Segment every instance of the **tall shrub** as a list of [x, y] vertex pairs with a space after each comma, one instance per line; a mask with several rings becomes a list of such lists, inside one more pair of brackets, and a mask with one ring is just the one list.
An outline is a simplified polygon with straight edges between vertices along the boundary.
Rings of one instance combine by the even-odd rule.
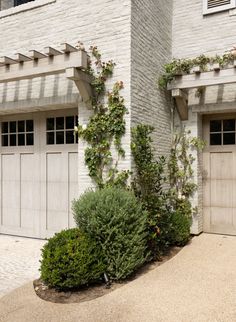
[[111, 279], [116, 280], [124, 279], [130, 275], [147, 260], [147, 215], [143, 210], [141, 205], [137, 200], [132, 192], [120, 188], [108, 187], [103, 189], [95, 191], [89, 191], [82, 195], [79, 200], [73, 202], [73, 207], [74, 217], [77, 224], [83, 232], [95, 240], [98, 246], [102, 250], [105, 261], [106, 272]]
[[155, 257], [163, 251], [168, 245], [167, 236], [169, 232], [169, 214], [166, 209], [166, 195], [163, 189], [163, 184], [166, 180], [164, 173], [164, 171], [166, 164], [166, 160], [163, 156], [156, 160], [154, 156], [154, 151], [152, 147], [152, 142], [151, 135], [154, 129], [154, 128], [147, 125], [142, 125], [142, 124], [132, 129], [132, 142], [131, 146], [133, 158], [136, 166], [134, 180], [133, 178], [132, 186], [137, 197], [141, 200], [143, 207], [148, 213], [149, 237], [149, 246], [152, 251], [153, 257]]

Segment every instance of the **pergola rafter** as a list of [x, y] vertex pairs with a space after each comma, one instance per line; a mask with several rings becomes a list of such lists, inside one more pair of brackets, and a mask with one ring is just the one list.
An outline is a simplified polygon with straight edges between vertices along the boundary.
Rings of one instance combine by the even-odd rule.
[[18, 81], [26, 79], [31, 79], [44, 76], [53, 75], [64, 73], [68, 79], [74, 80], [82, 98], [89, 107], [90, 105], [90, 100], [92, 93], [91, 84], [91, 77], [84, 72], [88, 66], [88, 56], [86, 52], [75, 47], [67, 43], [61, 45], [60, 50], [50, 47], [45, 48], [44, 52], [33, 50], [26, 54], [19, 53], [13, 58], [6, 56], [0, 58], [0, 83], [4, 83]]
[[176, 101], [176, 103], [180, 116], [182, 120], [188, 120], [188, 91], [193, 88], [202, 88], [210, 86], [214, 86], [226, 84], [231, 84], [236, 83], [236, 60], [233, 65], [225, 69], [221, 69], [219, 64], [214, 64], [211, 68], [211, 70], [202, 72], [199, 66], [195, 67], [190, 74], [180, 75], [176, 75], [174, 79], [168, 84], [167, 89], [172, 91], [172, 95]]

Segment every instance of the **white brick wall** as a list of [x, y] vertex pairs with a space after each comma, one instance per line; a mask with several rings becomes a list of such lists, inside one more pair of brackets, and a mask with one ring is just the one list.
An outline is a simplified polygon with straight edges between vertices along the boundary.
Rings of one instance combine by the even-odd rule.
[[149, 124], [155, 127], [155, 131], [153, 138], [157, 154], [168, 154], [171, 140], [171, 106], [169, 96], [164, 92], [158, 89], [157, 80], [162, 70], [164, 64], [168, 62], [171, 58], [171, 46], [172, 8], [172, 0], [161, 1], [149, 0], [151, 1], [136, 0], [132, 0], [132, 17], [131, 22], [132, 26], [131, 53], [131, 73], [132, 81], [131, 86], [132, 114], [131, 119], [133, 127], [139, 123]]
[[236, 23], [236, 16], [233, 10], [231, 10], [203, 16], [202, 11], [202, 0], [193, 0], [189, 1], [181, 0], [173, 0], [173, 57], [193, 57], [202, 53], [210, 54], [221, 53], [230, 48], [236, 45], [235, 33]]

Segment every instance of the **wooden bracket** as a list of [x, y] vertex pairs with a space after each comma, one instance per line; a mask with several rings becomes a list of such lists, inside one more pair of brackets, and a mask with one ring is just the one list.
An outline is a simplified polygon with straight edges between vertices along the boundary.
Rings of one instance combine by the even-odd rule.
[[66, 77], [69, 79], [74, 81], [78, 89], [83, 100], [87, 106], [87, 107], [91, 109], [92, 108], [92, 104], [91, 99], [92, 98], [94, 93], [93, 92], [91, 84], [92, 78], [91, 76], [87, 74], [83, 71], [76, 68], [67, 68], [66, 71]]
[[188, 94], [183, 91], [184, 90], [178, 89], [173, 89], [172, 92], [172, 97], [174, 97], [176, 101], [178, 112], [180, 116], [181, 120], [188, 120]]

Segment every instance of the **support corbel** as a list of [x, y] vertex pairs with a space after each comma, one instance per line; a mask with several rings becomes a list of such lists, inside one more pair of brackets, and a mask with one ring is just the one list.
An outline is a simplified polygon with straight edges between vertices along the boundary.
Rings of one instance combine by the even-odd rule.
[[92, 76], [91, 76], [87, 74], [83, 71], [76, 68], [67, 68], [66, 71], [66, 77], [69, 79], [74, 81], [79, 91], [81, 96], [87, 107], [91, 109], [92, 108], [92, 104], [91, 99], [93, 96], [93, 92], [91, 84], [92, 80]]
[[172, 92], [172, 97], [175, 98], [176, 103], [178, 112], [180, 116], [181, 120], [188, 120], [188, 94], [182, 90], [180, 89], [173, 89]]

